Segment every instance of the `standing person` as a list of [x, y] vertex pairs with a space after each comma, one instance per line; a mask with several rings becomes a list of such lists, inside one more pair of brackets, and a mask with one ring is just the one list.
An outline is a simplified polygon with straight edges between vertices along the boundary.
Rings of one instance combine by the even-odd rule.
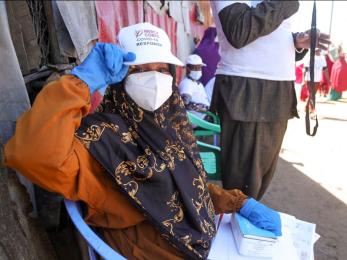
[[302, 61], [298, 61], [297, 63], [296, 61], [295, 76], [296, 76], [295, 83], [295, 90], [297, 98], [300, 97], [300, 100], [305, 100], [307, 97], [307, 92], [308, 91], [304, 92], [304, 77], [303, 72], [304, 68], [304, 64]]
[[[142, 23], [120, 29], [118, 37], [121, 49], [113, 44], [98, 43], [82, 64], [72, 70], [72, 75], [66, 75], [47, 85], [37, 97], [31, 109], [23, 114], [17, 122], [15, 134], [5, 146], [5, 164], [16, 169], [35, 183], [51, 191], [62, 194], [67, 199], [83, 202], [86, 206], [86, 222], [97, 228], [99, 233], [110, 246], [128, 259], [206, 259], [216, 230], [214, 222], [215, 213], [238, 212], [256, 225], [281, 236], [281, 221], [278, 213], [237, 190], [226, 191], [215, 185], [206, 183], [206, 177], [184, 106], [175, 86], [175, 65], [183, 65], [171, 52], [170, 40], [164, 31], [148, 23]], [[88, 115], [91, 93], [110, 85], [96, 113]]]
[[[310, 44], [309, 32], [292, 34], [288, 20], [298, 9], [299, 1], [210, 1], [216, 25], [220, 48], [221, 60], [217, 66], [215, 86], [211, 105], [211, 109], [216, 111], [220, 117], [222, 129], [221, 140], [222, 150], [221, 163], [222, 182], [224, 188], [238, 188], [248, 195], [260, 199], [266, 190], [274, 174], [282, 142], [287, 126], [287, 120], [297, 115], [295, 92], [294, 88], [295, 72], [295, 59], [299, 60], [305, 55]], [[320, 34], [318, 46], [323, 47], [322, 43], [329, 43], [327, 35]]]
[[[323, 73], [327, 80], [327, 84], [330, 85], [330, 77], [328, 71], [327, 64], [325, 58], [326, 57], [321, 56], [321, 52], [318, 48], [315, 53], [314, 74], [314, 80], [315, 90], [316, 92], [320, 90], [320, 85], [323, 78]], [[310, 81], [310, 60], [308, 54], [305, 59], [304, 66], [305, 84], [307, 87]]]
[[209, 110], [210, 104], [204, 86], [200, 81], [203, 74], [202, 68], [207, 65], [203, 63], [201, 58], [197, 54], [193, 54], [187, 57], [186, 64], [186, 76], [180, 83], [178, 88], [181, 96], [187, 109], [198, 116], [203, 119], [205, 116], [205, 114], [201, 113]]
[[332, 68], [331, 79], [332, 87], [328, 99], [332, 101], [336, 101], [342, 97], [342, 92], [347, 90], [347, 68], [346, 55], [343, 50], [342, 46], [339, 46], [338, 50], [339, 56], [338, 60], [336, 60]]
[[334, 62], [328, 53], [325, 54], [325, 59], [327, 66], [327, 72], [329, 77], [328, 79], [323, 71], [322, 79], [320, 83], [320, 88], [323, 93], [324, 97], [326, 97], [329, 93], [331, 85], [331, 80], [330, 82], [332, 69]]
[[202, 68], [202, 76], [200, 80], [203, 85], [206, 86], [206, 85], [211, 78], [214, 77], [215, 72], [217, 67], [217, 65], [220, 59], [219, 50], [219, 44], [216, 40], [217, 32], [215, 27], [210, 27], [205, 30], [204, 35], [198, 47], [194, 50], [194, 54], [196, 54], [201, 57], [202, 61], [207, 65], [203, 67]]

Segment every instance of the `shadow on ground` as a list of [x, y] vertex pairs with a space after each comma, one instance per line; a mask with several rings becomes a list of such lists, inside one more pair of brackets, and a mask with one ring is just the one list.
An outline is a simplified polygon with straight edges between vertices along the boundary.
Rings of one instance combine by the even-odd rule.
[[332, 117], [322, 117], [322, 119], [326, 120], [341, 121], [347, 121], [347, 119]]
[[318, 183], [309, 178], [293, 166], [293, 164], [280, 158], [275, 176], [270, 186], [262, 201], [269, 206], [275, 209], [295, 216], [300, 219], [318, 224], [317, 225], [316, 231], [321, 237], [315, 245], [315, 260], [328, 260], [337, 259], [342, 260], [347, 259], [347, 205], [331, 194]]

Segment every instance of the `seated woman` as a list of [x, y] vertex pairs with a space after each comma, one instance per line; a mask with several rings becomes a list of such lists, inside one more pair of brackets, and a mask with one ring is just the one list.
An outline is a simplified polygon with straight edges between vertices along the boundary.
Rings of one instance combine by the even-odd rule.
[[[240, 190], [224, 190], [215, 185], [206, 183], [206, 176], [186, 114], [184, 105], [174, 84], [175, 65], [183, 65], [172, 53], [169, 39], [164, 31], [148, 23], [141, 23], [121, 29], [119, 36], [120, 48], [112, 44], [98, 43], [83, 63], [72, 71], [72, 75], [66, 75], [46, 86], [37, 97], [33, 107], [19, 118], [15, 134], [5, 146], [5, 164], [16, 169], [35, 183], [50, 191], [61, 193], [67, 199], [84, 202], [87, 207], [86, 222], [96, 227], [106, 242], [127, 259], [206, 259], [216, 230], [214, 223], [215, 214], [238, 211], [256, 225], [281, 235], [281, 226], [278, 213], [251, 198], [247, 198]], [[110, 84], [101, 104], [95, 113], [88, 115], [91, 92]]]
[[197, 54], [193, 54], [187, 57], [186, 64], [186, 76], [180, 83], [178, 87], [181, 97], [186, 107], [186, 109], [196, 115], [202, 119], [203, 119], [207, 116], [205, 114], [200, 112], [205, 112], [209, 110], [210, 104], [204, 87], [200, 81], [199, 81], [202, 75], [202, 67], [207, 65], [203, 63], [201, 58]]

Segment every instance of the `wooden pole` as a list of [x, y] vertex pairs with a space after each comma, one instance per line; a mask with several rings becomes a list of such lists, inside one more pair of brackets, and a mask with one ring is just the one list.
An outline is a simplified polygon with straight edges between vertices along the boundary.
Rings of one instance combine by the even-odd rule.
[[330, 20], [329, 35], [331, 36], [332, 29], [333, 17], [334, 3], [334, 1], [332, 0], [331, 3], [331, 13]]

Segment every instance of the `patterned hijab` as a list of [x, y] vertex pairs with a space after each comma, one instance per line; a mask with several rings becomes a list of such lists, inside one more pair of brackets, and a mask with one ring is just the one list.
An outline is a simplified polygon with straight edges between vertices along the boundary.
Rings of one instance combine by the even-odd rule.
[[141, 211], [160, 233], [166, 239], [189, 259], [206, 259], [211, 245], [211, 241], [215, 234], [214, 215], [214, 209], [206, 183], [206, 174], [199, 156], [195, 139], [187, 117], [183, 102], [175, 87], [172, 96], [158, 109], [154, 113], [142, 110], [125, 92], [123, 83], [111, 86], [107, 91], [102, 102], [94, 114], [89, 115], [83, 119], [80, 127], [75, 134], [84, 144], [94, 158], [104, 167], [105, 171], [114, 179], [115, 183], [137, 209]]

